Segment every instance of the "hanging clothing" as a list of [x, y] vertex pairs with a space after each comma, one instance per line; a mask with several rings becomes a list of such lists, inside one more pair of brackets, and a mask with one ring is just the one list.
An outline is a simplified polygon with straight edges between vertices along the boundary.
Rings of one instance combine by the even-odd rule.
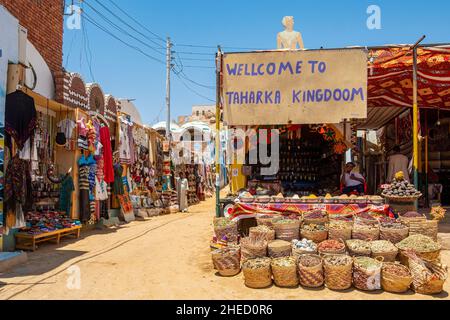
[[129, 133], [129, 128], [128, 123], [121, 120], [120, 124], [119, 141], [120, 162], [124, 164], [130, 164], [131, 162], [130, 138]]
[[114, 167], [114, 181], [113, 190], [115, 195], [123, 195], [124, 193], [124, 188], [122, 176], [123, 174], [123, 167], [120, 165], [116, 164]]
[[188, 185], [188, 181], [186, 178], [180, 179], [182, 178], [178, 178], [177, 181], [177, 188], [178, 198], [179, 210], [183, 212], [187, 210], [188, 206], [188, 201], [187, 192], [189, 187]]
[[105, 126], [100, 129], [100, 141], [103, 147], [104, 170], [104, 178], [105, 182], [109, 184], [114, 182], [114, 176], [113, 159], [110, 134], [109, 129], [109, 128]]
[[27, 204], [28, 197], [31, 193], [29, 187], [31, 184], [31, 177], [28, 162], [24, 160], [20, 159], [18, 155], [15, 155], [9, 162], [6, 170], [4, 179], [5, 183], [4, 188], [4, 202], [8, 205], [9, 209], [15, 211], [16, 205], [19, 204], [23, 206]]
[[73, 132], [77, 125], [74, 120], [69, 119], [65, 119], [56, 124], [60, 131], [64, 133], [67, 139], [71, 139]]
[[63, 180], [61, 184], [59, 207], [60, 211], [64, 211], [69, 216], [71, 215], [72, 203], [72, 195], [75, 190], [73, 178], [69, 175], [67, 175]]
[[5, 113], [5, 132], [9, 134], [15, 141], [19, 150], [22, 150], [26, 141], [32, 136], [37, 125], [37, 114], [35, 106], [34, 99], [21, 91], [17, 91], [6, 96]]
[[80, 220], [84, 223], [88, 222], [91, 216], [90, 209], [90, 199], [89, 182], [90, 162], [89, 157], [81, 156], [78, 162], [79, 166], [79, 206]]
[[35, 139], [32, 138], [34, 137], [30, 137], [25, 143], [23, 148], [19, 153], [19, 157], [23, 160], [39, 161], [36, 143]]
[[96, 179], [95, 190], [96, 190], [95, 195], [95, 199], [97, 200], [101, 200], [101, 201], [109, 199], [108, 198], [107, 185], [105, 181], [103, 180], [99, 180], [97, 176], [95, 179]]

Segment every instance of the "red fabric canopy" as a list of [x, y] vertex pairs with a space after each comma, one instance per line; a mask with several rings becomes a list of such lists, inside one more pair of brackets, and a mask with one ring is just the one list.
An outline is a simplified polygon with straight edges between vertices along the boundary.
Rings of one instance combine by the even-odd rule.
[[[368, 53], [371, 60], [368, 64], [368, 107], [411, 107], [413, 102], [413, 54], [410, 48], [401, 47], [376, 50], [372, 50]], [[419, 107], [424, 108], [441, 108], [450, 109], [450, 46], [444, 47], [418, 48], [418, 99]]]

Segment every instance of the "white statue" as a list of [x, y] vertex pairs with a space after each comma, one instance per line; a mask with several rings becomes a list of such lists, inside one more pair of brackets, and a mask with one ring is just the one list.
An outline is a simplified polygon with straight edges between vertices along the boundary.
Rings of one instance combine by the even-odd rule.
[[299, 48], [304, 50], [304, 45], [301, 33], [294, 30], [294, 16], [285, 16], [282, 21], [283, 26], [285, 27], [285, 31], [278, 33], [277, 40], [277, 48], [280, 49], [294, 50]]

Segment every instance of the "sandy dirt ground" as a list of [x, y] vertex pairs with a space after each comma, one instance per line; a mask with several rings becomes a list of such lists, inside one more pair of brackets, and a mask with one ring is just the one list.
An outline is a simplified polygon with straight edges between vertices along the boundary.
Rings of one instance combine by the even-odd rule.
[[[50, 245], [43, 245], [34, 253], [28, 253], [29, 258], [27, 263], [8, 272], [0, 275], [0, 299], [66, 299], [70, 300], [89, 299], [112, 299], [116, 300], [129, 299], [251, 299], [305, 299], [309, 300], [326, 299], [363, 300], [372, 299], [432, 299], [436, 300], [449, 299], [450, 286], [448, 280], [445, 286], [445, 293], [432, 297], [409, 293], [398, 295], [381, 292], [367, 293], [352, 289], [342, 292], [336, 292], [325, 289], [308, 290], [301, 288], [285, 289], [274, 286], [261, 290], [248, 289], [244, 285], [242, 273], [232, 278], [224, 278], [217, 275], [212, 266], [209, 245], [212, 234], [212, 219], [214, 215], [214, 198], [190, 208], [190, 212], [158, 217], [145, 221], [138, 221], [113, 229], [85, 232], [79, 240], [64, 240], [60, 246]], [[446, 249], [442, 254], [444, 264], [450, 264], [450, 252]], [[450, 233], [444, 233], [440, 235], [447, 247], [450, 242]], [[78, 273], [80, 282], [76, 281]]]

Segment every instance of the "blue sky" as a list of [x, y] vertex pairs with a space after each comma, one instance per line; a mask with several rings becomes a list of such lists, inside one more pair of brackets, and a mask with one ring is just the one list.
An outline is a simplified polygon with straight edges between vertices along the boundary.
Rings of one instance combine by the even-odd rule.
[[[296, 22], [295, 30], [302, 31], [306, 48], [328, 48], [361, 45], [365, 46], [398, 43], [413, 43], [422, 35], [427, 35], [426, 43], [450, 43], [450, 20], [448, 16], [450, 1], [442, 0], [415, 1], [365, 0], [326, 1], [292, 0], [239, 0], [214, 1], [208, 0], [150, 0], [111, 0], [151, 31], [162, 38], [170, 36], [175, 44], [174, 50], [178, 52], [184, 66], [195, 66], [214, 67], [214, 48], [197, 48], [179, 46], [184, 44], [197, 45], [269, 49], [276, 47], [276, 33], [282, 31], [281, 20], [284, 15], [294, 15]], [[128, 47], [86, 21], [80, 30], [70, 30], [65, 27], [64, 42], [64, 65], [68, 71], [81, 73], [87, 82], [97, 81], [105, 91], [119, 98], [134, 98], [145, 123], [152, 124], [165, 118], [165, 65], [155, 61]], [[164, 43], [127, 17], [108, 0], [84, 0], [91, 6], [83, 5], [86, 14], [98, 24], [103, 26], [128, 43], [138, 47], [147, 54], [161, 60], [165, 59], [164, 55], [149, 48]], [[192, 104], [213, 104], [205, 98], [215, 99], [215, 91], [184, 80], [185, 86], [176, 75], [172, 75], [172, 120], [181, 115], [190, 114]], [[215, 86], [215, 69], [183, 67], [184, 73], [190, 79], [202, 85]], [[369, 30], [366, 25], [368, 15], [366, 11], [369, 5], [378, 5], [381, 9], [382, 30]], [[121, 33], [103, 20], [95, 10], [140, 40], [140, 42]], [[99, 2], [145, 36], [131, 29], [102, 7]], [[198, 93], [196, 94], [186, 88], [185, 84]]]

